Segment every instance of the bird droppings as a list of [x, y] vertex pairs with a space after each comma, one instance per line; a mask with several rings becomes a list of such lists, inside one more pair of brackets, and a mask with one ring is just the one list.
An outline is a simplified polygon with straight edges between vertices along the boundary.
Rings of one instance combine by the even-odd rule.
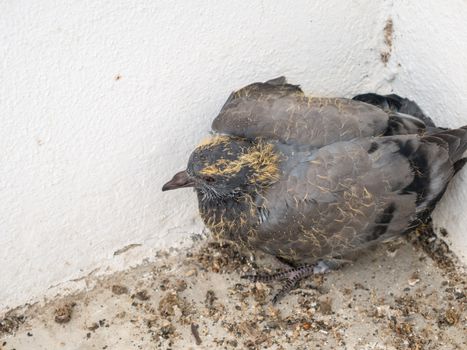
[[129, 292], [127, 287], [119, 285], [113, 285], [111, 289], [113, 294], [117, 295], [128, 294], [128, 292]]
[[145, 301], [150, 299], [150, 296], [147, 290], [143, 290], [139, 291], [132, 296], [132, 298], [135, 298], [141, 301]]
[[[362, 255], [355, 263], [323, 276], [306, 279], [277, 305], [272, 306], [271, 301], [278, 284], [251, 283], [240, 279], [240, 275], [267, 265], [269, 272], [281, 267], [271, 258], [261, 255], [251, 256], [240, 251], [233, 245], [216, 242], [202, 242], [193, 250], [177, 255], [160, 254], [158, 261], [101, 279], [95, 289], [53, 301], [43, 306], [36, 305], [25, 309], [12, 311], [0, 321], [0, 350], [69, 349], [107, 349], [118, 350], [141, 349], [299, 349], [401, 349], [466, 349], [465, 331], [467, 326], [466, 303], [466, 277], [450, 256], [447, 246], [435, 236], [430, 226], [425, 226], [403, 238], [388, 243]], [[73, 310], [67, 323], [54, 323], [55, 311]]]
[[73, 309], [76, 305], [77, 304], [73, 302], [71, 303], [65, 303], [61, 305], [56, 308], [54, 313], [55, 317], [54, 318], [55, 322], [60, 324], [67, 323], [71, 320]]
[[25, 317], [22, 315], [15, 315], [14, 313], [10, 313], [4, 316], [4, 319], [0, 318], [0, 337], [4, 334], [10, 334], [14, 333], [25, 320]]
[[420, 282], [420, 281], [419, 277], [418, 272], [414, 272], [410, 278], [409, 277], [408, 282], [409, 286], [413, 287], [414, 286], [419, 282]]
[[215, 312], [214, 302], [218, 299], [217, 298], [215, 295], [215, 293], [213, 290], [209, 290], [206, 292], [205, 305], [208, 310], [209, 310], [210, 314], [216, 313]]
[[195, 324], [192, 323], [191, 326], [191, 330], [193, 335], [195, 339], [196, 345], [201, 345], [202, 341], [199, 334], [198, 330], [199, 326]]

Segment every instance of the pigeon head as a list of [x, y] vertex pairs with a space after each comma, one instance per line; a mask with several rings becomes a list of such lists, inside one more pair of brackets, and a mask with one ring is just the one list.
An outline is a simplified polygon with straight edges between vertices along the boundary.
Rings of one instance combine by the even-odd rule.
[[273, 183], [277, 181], [279, 170], [279, 158], [275, 151], [273, 144], [258, 140], [253, 141], [241, 138], [226, 136], [215, 136], [203, 142], [194, 150], [189, 159], [187, 169], [176, 174], [171, 180], [163, 186], [162, 191], [186, 187], [194, 187], [200, 196], [202, 200], [222, 200], [237, 197]]

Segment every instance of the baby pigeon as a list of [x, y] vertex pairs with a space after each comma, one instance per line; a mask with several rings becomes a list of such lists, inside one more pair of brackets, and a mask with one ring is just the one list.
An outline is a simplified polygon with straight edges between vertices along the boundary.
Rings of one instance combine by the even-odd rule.
[[232, 93], [211, 127], [217, 133], [199, 145], [190, 156], [186, 170], [179, 172], [163, 186], [162, 191], [193, 186], [198, 198], [200, 215], [206, 225], [217, 238], [233, 241], [250, 249], [259, 249], [289, 264], [290, 268], [273, 275], [251, 275], [246, 277], [254, 281], [286, 280], [283, 287], [274, 298], [273, 303], [286, 294], [301, 279], [316, 273], [323, 273], [338, 265], [355, 252], [403, 233], [419, 224], [420, 220], [430, 214], [455, 172], [459, 168], [467, 148], [467, 127], [453, 130], [438, 130], [427, 117], [418, 118], [398, 112], [398, 108], [381, 108], [361, 101], [338, 98], [319, 98], [307, 97], [298, 86], [288, 84], [283, 77], [263, 83], [255, 83]]

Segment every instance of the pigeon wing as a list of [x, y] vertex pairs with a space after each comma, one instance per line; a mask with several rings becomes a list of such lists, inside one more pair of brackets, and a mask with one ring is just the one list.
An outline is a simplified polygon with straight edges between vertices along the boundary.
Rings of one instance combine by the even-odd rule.
[[340, 141], [346, 141], [359, 137], [400, 134], [422, 133], [426, 126], [420, 119], [392, 112], [388, 113], [377, 107], [364, 102], [341, 98], [322, 98], [306, 96], [300, 88], [296, 85], [287, 84], [285, 78], [281, 77], [264, 83], [253, 83], [231, 94], [212, 124], [213, 132], [248, 138], [262, 138], [278, 140], [288, 144], [299, 144], [319, 147]]
[[460, 159], [467, 146], [467, 129], [460, 129], [425, 137], [412, 135], [372, 138], [337, 143], [314, 151], [307, 151], [283, 147], [283, 154], [290, 154], [284, 162], [283, 178], [267, 191], [259, 201], [259, 205], [265, 213], [257, 236], [258, 246], [265, 247], [267, 251], [290, 261], [311, 262], [319, 258], [340, 256], [361, 249], [374, 242], [387, 239], [401, 233], [418, 223], [420, 218], [432, 209], [443, 193], [454, 172], [453, 164]]

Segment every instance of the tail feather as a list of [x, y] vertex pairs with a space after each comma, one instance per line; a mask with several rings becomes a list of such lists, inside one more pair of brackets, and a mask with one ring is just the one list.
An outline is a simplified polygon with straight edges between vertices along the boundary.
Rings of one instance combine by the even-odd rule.
[[464, 153], [467, 151], [467, 126], [457, 129], [447, 130], [424, 136], [416, 143], [408, 143], [403, 150], [407, 150], [408, 158], [413, 169], [414, 179], [413, 183], [404, 190], [417, 193], [417, 212], [420, 218], [428, 215], [442, 196], [445, 191], [450, 180], [455, 173], [461, 169], [466, 160]]
[[447, 148], [450, 160], [454, 163], [460, 161], [465, 157], [465, 153], [467, 150], [467, 126], [465, 126], [457, 129], [447, 130], [423, 137], [422, 140], [439, 144], [441, 146]]
[[371, 104], [379, 107], [384, 110], [394, 112], [398, 112], [403, 114], [407, 114], [415, 117], [423, 121], [427, 127], [435, 127], [435, 125], [431, 118], [427, 116], [417, 104], [413, 101], [395, 94], [385, 95], [380, 95], [373, 93], [367, 93], [355, 96], [353, 99]]
[[399, 106], [397, 110], [401, 113], [408, 114], [423, 120], [427, 126], [435, 127], [434, 123], [422, 110], [418, 105], [418, 104], [411, 100], [400, 96], [395, 94], [392, 94], [384, 96], [394, 102], [395, 104], [396, 100]]
[[453, 164], [454, 171], [454, 175], [455, 174], [461, 170], [467, 162], [467, 158], [462, 158]]
[[418, 118], [414, 117], [410, 115], [404, 114], [397, 112], [389, 112], [388, 126], [383, 136], [401, 135], [408, 134], [414, 134], [412, 133], [423, 134], [426, 130], [426, 126], [423, 121]]

